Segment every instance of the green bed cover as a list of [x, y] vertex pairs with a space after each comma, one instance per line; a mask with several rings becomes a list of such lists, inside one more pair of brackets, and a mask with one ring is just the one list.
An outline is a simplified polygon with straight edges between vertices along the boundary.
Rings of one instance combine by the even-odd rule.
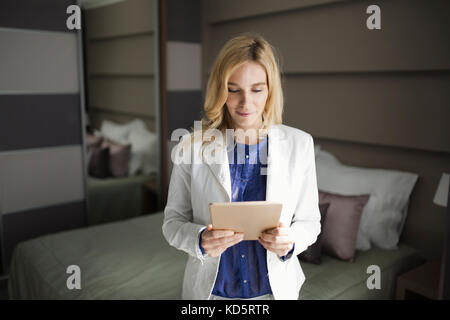
[[[187, 255], [169, 246], [163, 237], [161, 229], [163, 214], [157, 213], [136, 218], [43, 236], [19, 244], [13, 254], [8, 285], [10, 298], [15, 299], [180, 299], [182, 282]], [[354, 263], [343, 262], [324, 255], [322, 264], [318, 266], [301, 262], [307, 279], [301, 290], [300, 299], [388, 299], [393, 297], [396, 275], [421, 263], [419, 256], [415, 250], [405, 245], [400, 245], [398, 250], [388, 250], [372, 249], [366, 252], [358, 252]], [[366, 289], [367, 266], [377, 264], [381, 268], [382, 290], [370, 290]], [[70, 265], [78, 265], [81, 271], [81, 289], [68, 290], [66, 282], [71, 274], [65, 273]]]
[[156, 173], [149, 175], [140, 175], [125, 177], [120, 177], [101, 179], [90, 177], [87, 178], [87, 190], [89, 210], [88, 211], [88, 225], [92, 225], [122, 220], [139, 216], [143, 213], [143, 184], [148, 181], [156, 181]]

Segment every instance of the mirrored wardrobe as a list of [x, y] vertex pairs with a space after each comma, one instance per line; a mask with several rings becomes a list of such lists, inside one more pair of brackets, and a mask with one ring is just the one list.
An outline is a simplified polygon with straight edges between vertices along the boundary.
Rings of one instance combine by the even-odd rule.
[[78, 2], [82, 8], [83, 24], [83, 48], [85, 91], [85, 147], [87, 215], [87, 224], [91, 225], [121, 220], [157, 211], [159, 207], [160, 163], [159, 110], [158, 59], [158, 0], [128, 0], [116, 1], [82, 0]]

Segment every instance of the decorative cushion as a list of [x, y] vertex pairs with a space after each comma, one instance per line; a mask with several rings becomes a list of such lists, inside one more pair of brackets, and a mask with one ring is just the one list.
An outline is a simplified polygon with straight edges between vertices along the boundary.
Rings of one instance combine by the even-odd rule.
[[[306, 250], [301, 253], [298, 257], [301, 261], [307, 262], [315, 264], [321, 264], [321, 255], [322, 251], [321, 236], [322, 233], [320, 233], [315, 243], [309, 246]], [[324, 204], [319, 204], [319, 208], [321, 215], [321, 220], [320, 222], [323, 227], [323, 225], [326, 219], [327, 211], [329, 207], [330, 203], [322, 203]]]
[[357, 237], [360, 221], [363, 210], [371, 195], [364, 195], [346, 196], [319, 191], [319, 204], [330, 203], [327, 211], [327, 215], [324, 224], [322, 225], [321, 242], [323, 252], [343, 260], [353, 262]]
[[103, 141], [103, 137], [102, 136], [98, 136], [91, 134], [87, 133], [86, 136], [86, 145], [88, 149], [100, 147]]
[[88, 158], [89, 158], [88, 163], [88, 174], [93, 177], [98, 178], [107, 178], [111, 176], [111, 173], [109, 167], [109, 158], [110, 160], [109, 153], [110, 151], [108, 146], [101, 146], [96, 147], [91, 147]]
[[117, 177], [124, 177], [128, 175], [128, 168], [131, 152], [131, 144], [124, 145], [113, 142], [111, 140], [105, 139], [103, 143], [102, 142], [102, 147], [109, 147], [109, 168], [112, 176]]

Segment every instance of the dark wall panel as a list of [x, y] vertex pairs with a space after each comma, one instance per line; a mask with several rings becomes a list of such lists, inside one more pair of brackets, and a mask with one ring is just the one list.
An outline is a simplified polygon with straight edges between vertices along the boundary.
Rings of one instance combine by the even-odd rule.
[[81, 144], [81, 138], [80, 99], [79, 94], [63, 94], [61, 95], [0, 95], [0, 151], [14, 150], [31, 148], [59, 146], [77, 144]]
[[178, 128], [182, 128], [189, 129], [194, 126], [194, 120], [201, 120], [202, 102], [201, 91], [168, 91], [168, 137], [170, 140], [170, 136], [173, 131]]
[[168, 21], [167, 30], [167, 40], [170, 41], [195, 42], [201, 42], [201, 14], [202, 10], [201, 1], [189, 1], [169, 0], [167, 3], [167, 17]]
[[55, 31], [69, 31], [66, 25], [66, 21], [69, 16], [66, 12], [68, 6], [76, 3], [76, 0], [0, 0], [0, 27], [32, 29]]

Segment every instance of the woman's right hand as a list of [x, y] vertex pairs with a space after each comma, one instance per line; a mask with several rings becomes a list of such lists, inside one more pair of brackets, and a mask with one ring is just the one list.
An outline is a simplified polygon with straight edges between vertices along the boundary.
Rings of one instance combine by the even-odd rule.
[[228, 248], [242, 241], [245, 235], [241, 232], [235, 232], [231, 230], [214, 230], [210, 223], [202, 234], [201, 245], [206, 253], [211, 257], [215, 257], [219, 256]]

